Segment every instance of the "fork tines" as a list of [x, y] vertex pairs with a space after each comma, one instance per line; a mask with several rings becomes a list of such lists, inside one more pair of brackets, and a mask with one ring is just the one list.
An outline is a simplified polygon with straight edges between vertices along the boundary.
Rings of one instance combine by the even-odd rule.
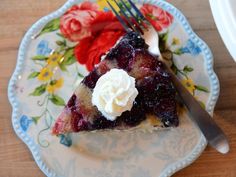
[[118, 7], [119, 7], [119, 11], [118, 11], [111, 5], [110, 0], [107, 0], [107, 2], [111, 9], [114, 13], [119, 21], [127, 32], [131, 30], [130, 29], [136, 32], [143, 34], [143, 30], [147, 29], [147, 24], [149, 24], [145, 17], [144, 16], [137, 7], [131, 0], [126, 1], [122, 0], [118, 0], [120, 1], [118, 3], [117, 0], [113, 0]]

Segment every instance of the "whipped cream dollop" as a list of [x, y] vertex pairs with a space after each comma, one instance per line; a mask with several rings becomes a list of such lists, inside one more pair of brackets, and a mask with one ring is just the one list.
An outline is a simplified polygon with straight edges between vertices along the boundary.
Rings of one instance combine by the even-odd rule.
[[133, 103], [135, 99], [138, 94], [138, 91], [135, 86], [135, 78], [129, 76], [127, 72], [121, 69], [112, 69], [103, 75], [99, 78], [93, 91], [92, 98], [92, 104], [96, 106], [97, 106], [98, 110], [105, 116], [107, 120], [109, 120], [113, 121], [124, 112], [126, 111], [130, 111], [133, 105]]

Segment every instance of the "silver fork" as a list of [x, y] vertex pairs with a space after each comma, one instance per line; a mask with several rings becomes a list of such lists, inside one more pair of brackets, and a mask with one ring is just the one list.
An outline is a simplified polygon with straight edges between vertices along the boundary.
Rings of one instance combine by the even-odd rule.
[[[170, 68], [166, 66], [166, 68], [169, 72], [172, 81], [179, 95], [183, 102], [186, 106], [190, 113], [192, 118], [198, 126], [210, 145], [214, 148], [221, 153], [226, 154], [229, 150], [229, 146], [228, 141], [224, 133], [209, 114], [189, 92], [181, 83], [177, 76], [172, 72]], [[159, 38], [158, 34], [154, 28], [145, 17], [131, 0], [123, 1], [125, 0], [120, 0], [119, 3], [115, 0], [114, 1], [120, 10], [116, 11], [109, 1], [110, 0], [106, 0], [111, 9], [114, 13], [126, 31], [128, 32], [132, 30], [140, 34], [145, 40], [145, 41], [149, 46], [148, 51], [153, 55], [162, 59], [158, 44], [159, 44]]]

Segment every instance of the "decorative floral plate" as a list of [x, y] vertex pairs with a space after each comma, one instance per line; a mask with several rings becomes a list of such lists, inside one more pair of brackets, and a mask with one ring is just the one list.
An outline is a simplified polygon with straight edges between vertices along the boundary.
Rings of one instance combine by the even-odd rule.
[[[185, 110], [180, 116], [180, 127], [148, 133], [138, 132], [104, 132], [78, 135], [74, 134], [56, 137], [50, 134], [50, 129], [55, 119], [82, 78], [100, 61], [100, 57], [110, 49], [124, 32], [114, 16], [106, 6], [105, 1], [89, 2], [74, 1], [70, 0], [61, 8], [55, 12], [41, 19], [31, 27], [24, 37], [20, 46], [16, 69], [10, 81], [8, 93], [13, 109], [12, 120], [13, 126], [17, 134], [27, 145], [31, 151], [35, 160], [39, 167], [47, 176], [80, 177], [147, 177], [168, 176], [193, 162], [199, 156], [206, 146], [206, 141]], [[141, 10], [149, 21], [153, 24], [160, 35], [160, 49], [165, 60], [167, 60], [175, 73], [181, 78], [183, 83], [188, 89], [210, 113], [212, 113], [219, 94], [219, 85], [218, 80], [212, 68], [213, 62], [212, 54], [206, 44], [194, 34], [185, 17], [175, 7], [164, 1], [138, 1]]]

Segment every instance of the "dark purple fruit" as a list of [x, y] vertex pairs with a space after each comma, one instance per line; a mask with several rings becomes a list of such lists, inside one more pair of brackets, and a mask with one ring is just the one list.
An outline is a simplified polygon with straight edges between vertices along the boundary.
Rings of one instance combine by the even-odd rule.
[[75, 104], [77, 97], [74, 93], [69, 100], [67, 104], [67, 107], [70, 108], [74, 106], [75, 106]]
[[127, 111], [123, 113], [122, 114], [118, 119], [120, 121], [125, 123], [126, 125], [131, 126], [135, 126], [137, 125], [145, 119], [145, 110], [144, 112], [141, 106], [137, 101], [135, 101], [131, 110], [129, 111]]
[[91, 72], [90, 73], [87, 77], [86, 76], [82, 82], [83, 83], [88, 87], [91, 89], [93, 89], [95, 87], [96, 83], [100, 76], [97, 74], [96, 70], [94, 70]]
[[133, 46], [135, 48], [146, 48], [147, 46], [144, 40], [141, 36], [134, 32], [129, 32], [128, 34], [127, 32], [126, 39], [128, 40], [129, 44]]
[[71, 123], [72, 129], [75, 131], [73, 132], [77, 132], [81, 130], [80, 129], [78, 125], [80, 120], [83, 119], [82, 115], [75, 109], [71, 111]]
[[94, 129], [101, 129], [112, 128], [116, 126], [117, 126], [117, 122], [116, 121], [112, 121], [108, 120], [103, 116], [101, 116], [97, 117], [93, 122], [92, 127]]

